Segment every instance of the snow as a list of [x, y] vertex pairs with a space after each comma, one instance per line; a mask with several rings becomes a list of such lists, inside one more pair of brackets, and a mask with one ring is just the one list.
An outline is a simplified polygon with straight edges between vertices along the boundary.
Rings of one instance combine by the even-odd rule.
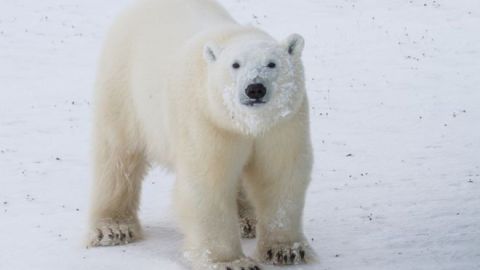
[[[320, 260], [318, 265], [280, 268], [285, 269], [480, 269], [480, 3], [475, 0], [395, 0], [387, 1], [325, 0], [321, 1], [305, 0], [289, 1], [221, 0], [238, 21], [260, 26], [281, 40], [293, 32], [300, 32], [306, 39], [304, 57], [311, 108], [312, 135], [316, 159], [305, 210], [305, 231]], [[90, 182], [89, 138], [91, 126], [91, 101], [96, 62], [105, 32], [112, 20], [127, 4], [127, 0], [66, 0], [1, 0], [0, 19], [0, 187], [0, 269], [188, 269], [181, 252], [182, 237], [174, 223], [170, 202], [173, 177], [156, 169], [145, 179], [141, 214], [147, 239], [127, 246], [85, 249], [82, 242], [85, 234]], [[255, 240], [244, 241], [246, 253], [252, 255]]]

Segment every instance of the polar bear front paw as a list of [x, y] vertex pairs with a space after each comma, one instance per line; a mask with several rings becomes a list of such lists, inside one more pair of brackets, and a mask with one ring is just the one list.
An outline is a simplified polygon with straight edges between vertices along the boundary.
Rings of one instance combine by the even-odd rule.
[[302, 264], [314, 261], [315, 255], [313, 251], [307, 243], [301, 242], [296, 242], [292, 244], [278, 244], [271, 246], [267, 248], [263, 248], [260, 254], [260, 260], [266, 264], [281, 265], [291, 265]]
[[230, 262], [215, 263], [208, 269], [217, 270], [261, 270], [261, 269], [257, 263], [253, 260], [249, 258], [241, 258], [241, 259]]
[[107, 246], [122, 245], [130, 243], [135, 241], [141, 238], [141, 232], [140, 225], [136, 222], [128, 222], [116, 221], [112, 219], [106, 219], [98, 222], [96, 226], [91, 230], [89, 238], [88, 246]]

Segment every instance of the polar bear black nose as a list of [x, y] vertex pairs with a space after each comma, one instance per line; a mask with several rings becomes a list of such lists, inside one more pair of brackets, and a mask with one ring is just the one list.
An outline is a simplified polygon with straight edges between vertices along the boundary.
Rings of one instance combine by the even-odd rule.
[[245, 90], [247, 96], [252, 99], [259, 99], [263, 98], [266, 94], [267, 90], [265, 86], [264, 85], [259, 83], [260, 84], [251, 84], [246, 88], [246, 92]]

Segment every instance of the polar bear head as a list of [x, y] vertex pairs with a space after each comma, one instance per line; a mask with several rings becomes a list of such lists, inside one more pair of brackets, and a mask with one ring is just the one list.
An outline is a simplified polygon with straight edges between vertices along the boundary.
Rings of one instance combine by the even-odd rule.
[[246, 134], [253, 135], [258, 135], [297, 112], [305, 97], [304, 77], [303, 66], [301, 60], [301, 56], [304, 46], [304, 39], [299, 34], [292, 34], [284, 41], [280, 43], [270, 38], [240, 37], [232, 39], [220, 46], [213, 42], [207, 43], [204, 48], [204, 57], [207, 62], [208, 92], [209, 107], [213, 109], [214, 117], [224, 117], [222, 123], [229, 122], [227, 125]]

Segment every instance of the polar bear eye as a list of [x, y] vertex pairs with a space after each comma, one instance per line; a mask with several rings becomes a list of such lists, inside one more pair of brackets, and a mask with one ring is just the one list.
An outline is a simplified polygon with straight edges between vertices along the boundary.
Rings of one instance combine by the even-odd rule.
[[276, 64], [274, 62], [270, 62], [267, 66], [267, 67], [272, 69], [276, 67]]
[[240, 68], [240, 64], [237, 62], [236, 62], [232, 64], [232, 66], [235, 70], [236, 69]]

